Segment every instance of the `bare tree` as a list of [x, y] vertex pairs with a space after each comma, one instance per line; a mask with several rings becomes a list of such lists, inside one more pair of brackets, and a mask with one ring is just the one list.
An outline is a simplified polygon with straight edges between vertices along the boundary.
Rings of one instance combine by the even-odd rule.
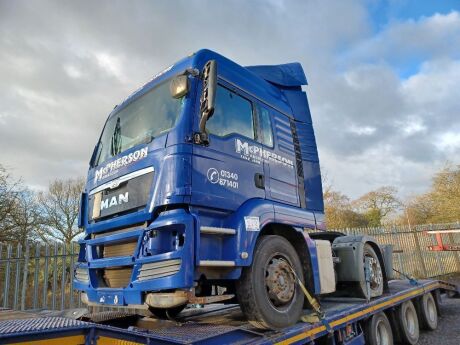
[[42, 226], [40, 228], [39, 233], [43, 240], [59, 240], [69, 244], [78, 235], [84, 231], [78, 228], [77, 223], [79, 208], [80, 195], [84, 185], [84, 178], [73, 179], [61, 180], [57, 179], [50, 184], [47, 192], [43, 192], [39, 193], [38, 198], [40, 205], [41, 222]]

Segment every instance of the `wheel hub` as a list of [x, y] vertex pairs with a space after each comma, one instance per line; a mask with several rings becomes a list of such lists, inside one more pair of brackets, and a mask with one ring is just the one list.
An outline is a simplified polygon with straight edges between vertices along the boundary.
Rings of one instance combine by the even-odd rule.
[[370, 281], [370, 285], [371, 289], [375, 289], [379, 287], [381, 285], [382, 281], [382, 273], [378, 260], [368, 255], [369, 265]]
[[273, 258], [269, 262], [266, 268], [265, 277], [265, 282], [269, 298], [275, 306], [283, 305], [291, 301], [294, 295], [295, 287], [295, 279], [291, 271], [287, 262], [283, 259]]

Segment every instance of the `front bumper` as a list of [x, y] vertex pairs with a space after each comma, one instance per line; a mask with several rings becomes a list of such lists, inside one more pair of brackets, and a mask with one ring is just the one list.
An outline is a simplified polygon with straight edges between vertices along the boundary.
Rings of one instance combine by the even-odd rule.
[[[85, 292], [87, 301], [91, 304], [98, 304], [122, 306], [144, 304], [145, 293], [175, 289], [189, 289], [193, 287], [194, 269], [194, 234], [195, 222], [194, 217], [184, 210], [172, 210], [162, 214], [146, 228], [136, 228], [126, 232], [114, 232], [107, 235], [85, 240], [80, 242], [81, 249], [80, 260], [84, 258], [85, 262], [78, 263], [73, 282], [75, 289]], [[130, 255], [107, 257], [101, 257], [103, 249], [120, 243], [137, 240], [136, 250]], [[119, 270], [124, 276], [123, 281], [116, 275], [112, 274], [111, 278], [108, 278], [108, 272], [113, 272]]]

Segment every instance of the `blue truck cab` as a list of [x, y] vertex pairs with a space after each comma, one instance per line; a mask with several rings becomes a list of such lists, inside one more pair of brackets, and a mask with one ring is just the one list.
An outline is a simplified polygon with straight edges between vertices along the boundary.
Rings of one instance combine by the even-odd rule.
[[[312, 295], [335, 292], [337, 286], [361, 280], [364, 273], [363, 260], [352, 258], [350, 242], [362, 244], [361, 258], [368, 255], [376, 294], [381, 294], [382, 281], [386, 279], [382, 255], [374, 240], [337, 235], [323, 238], [322, 232], [325, 228], [320, 168], [314, 132], [306, 94], [301, 88], [307, 81], [300, 63], [271, 66], [243, 67], [210, 50], [200, 50], [164, 70], [114, 108], [108, 118], [91, 158], [86, 186], [81, 199], [79, 225], [85, 229], [85, 236], [80, 242], [79, 262], [74, 273], [73, 287], [82, 291], [82, 300], [87, 304], [149, 308], [155, 315], [172, 317], [190, 303], [239, 302], [249, 321], [262, 328], [279, 328], [296, 322], [307, 303], [296, 279], [300, 278]], [[332, 245], [347, 262], [358, 261], [360, 277], [348, 278], [344, 270], [335, 273]]]

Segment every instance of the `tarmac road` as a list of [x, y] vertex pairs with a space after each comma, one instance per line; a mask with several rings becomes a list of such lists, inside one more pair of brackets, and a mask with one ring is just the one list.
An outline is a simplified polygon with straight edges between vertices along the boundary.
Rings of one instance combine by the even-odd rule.
[[[441, 314], [438, 323], [438, 328], [434, 331], [421, 331], [418, 345], [460, 345], [460, 298], [448, 298], [444, 295], [440, 306]], [[457, 279], [453, 282], [460, 284], [460, 280]]]

